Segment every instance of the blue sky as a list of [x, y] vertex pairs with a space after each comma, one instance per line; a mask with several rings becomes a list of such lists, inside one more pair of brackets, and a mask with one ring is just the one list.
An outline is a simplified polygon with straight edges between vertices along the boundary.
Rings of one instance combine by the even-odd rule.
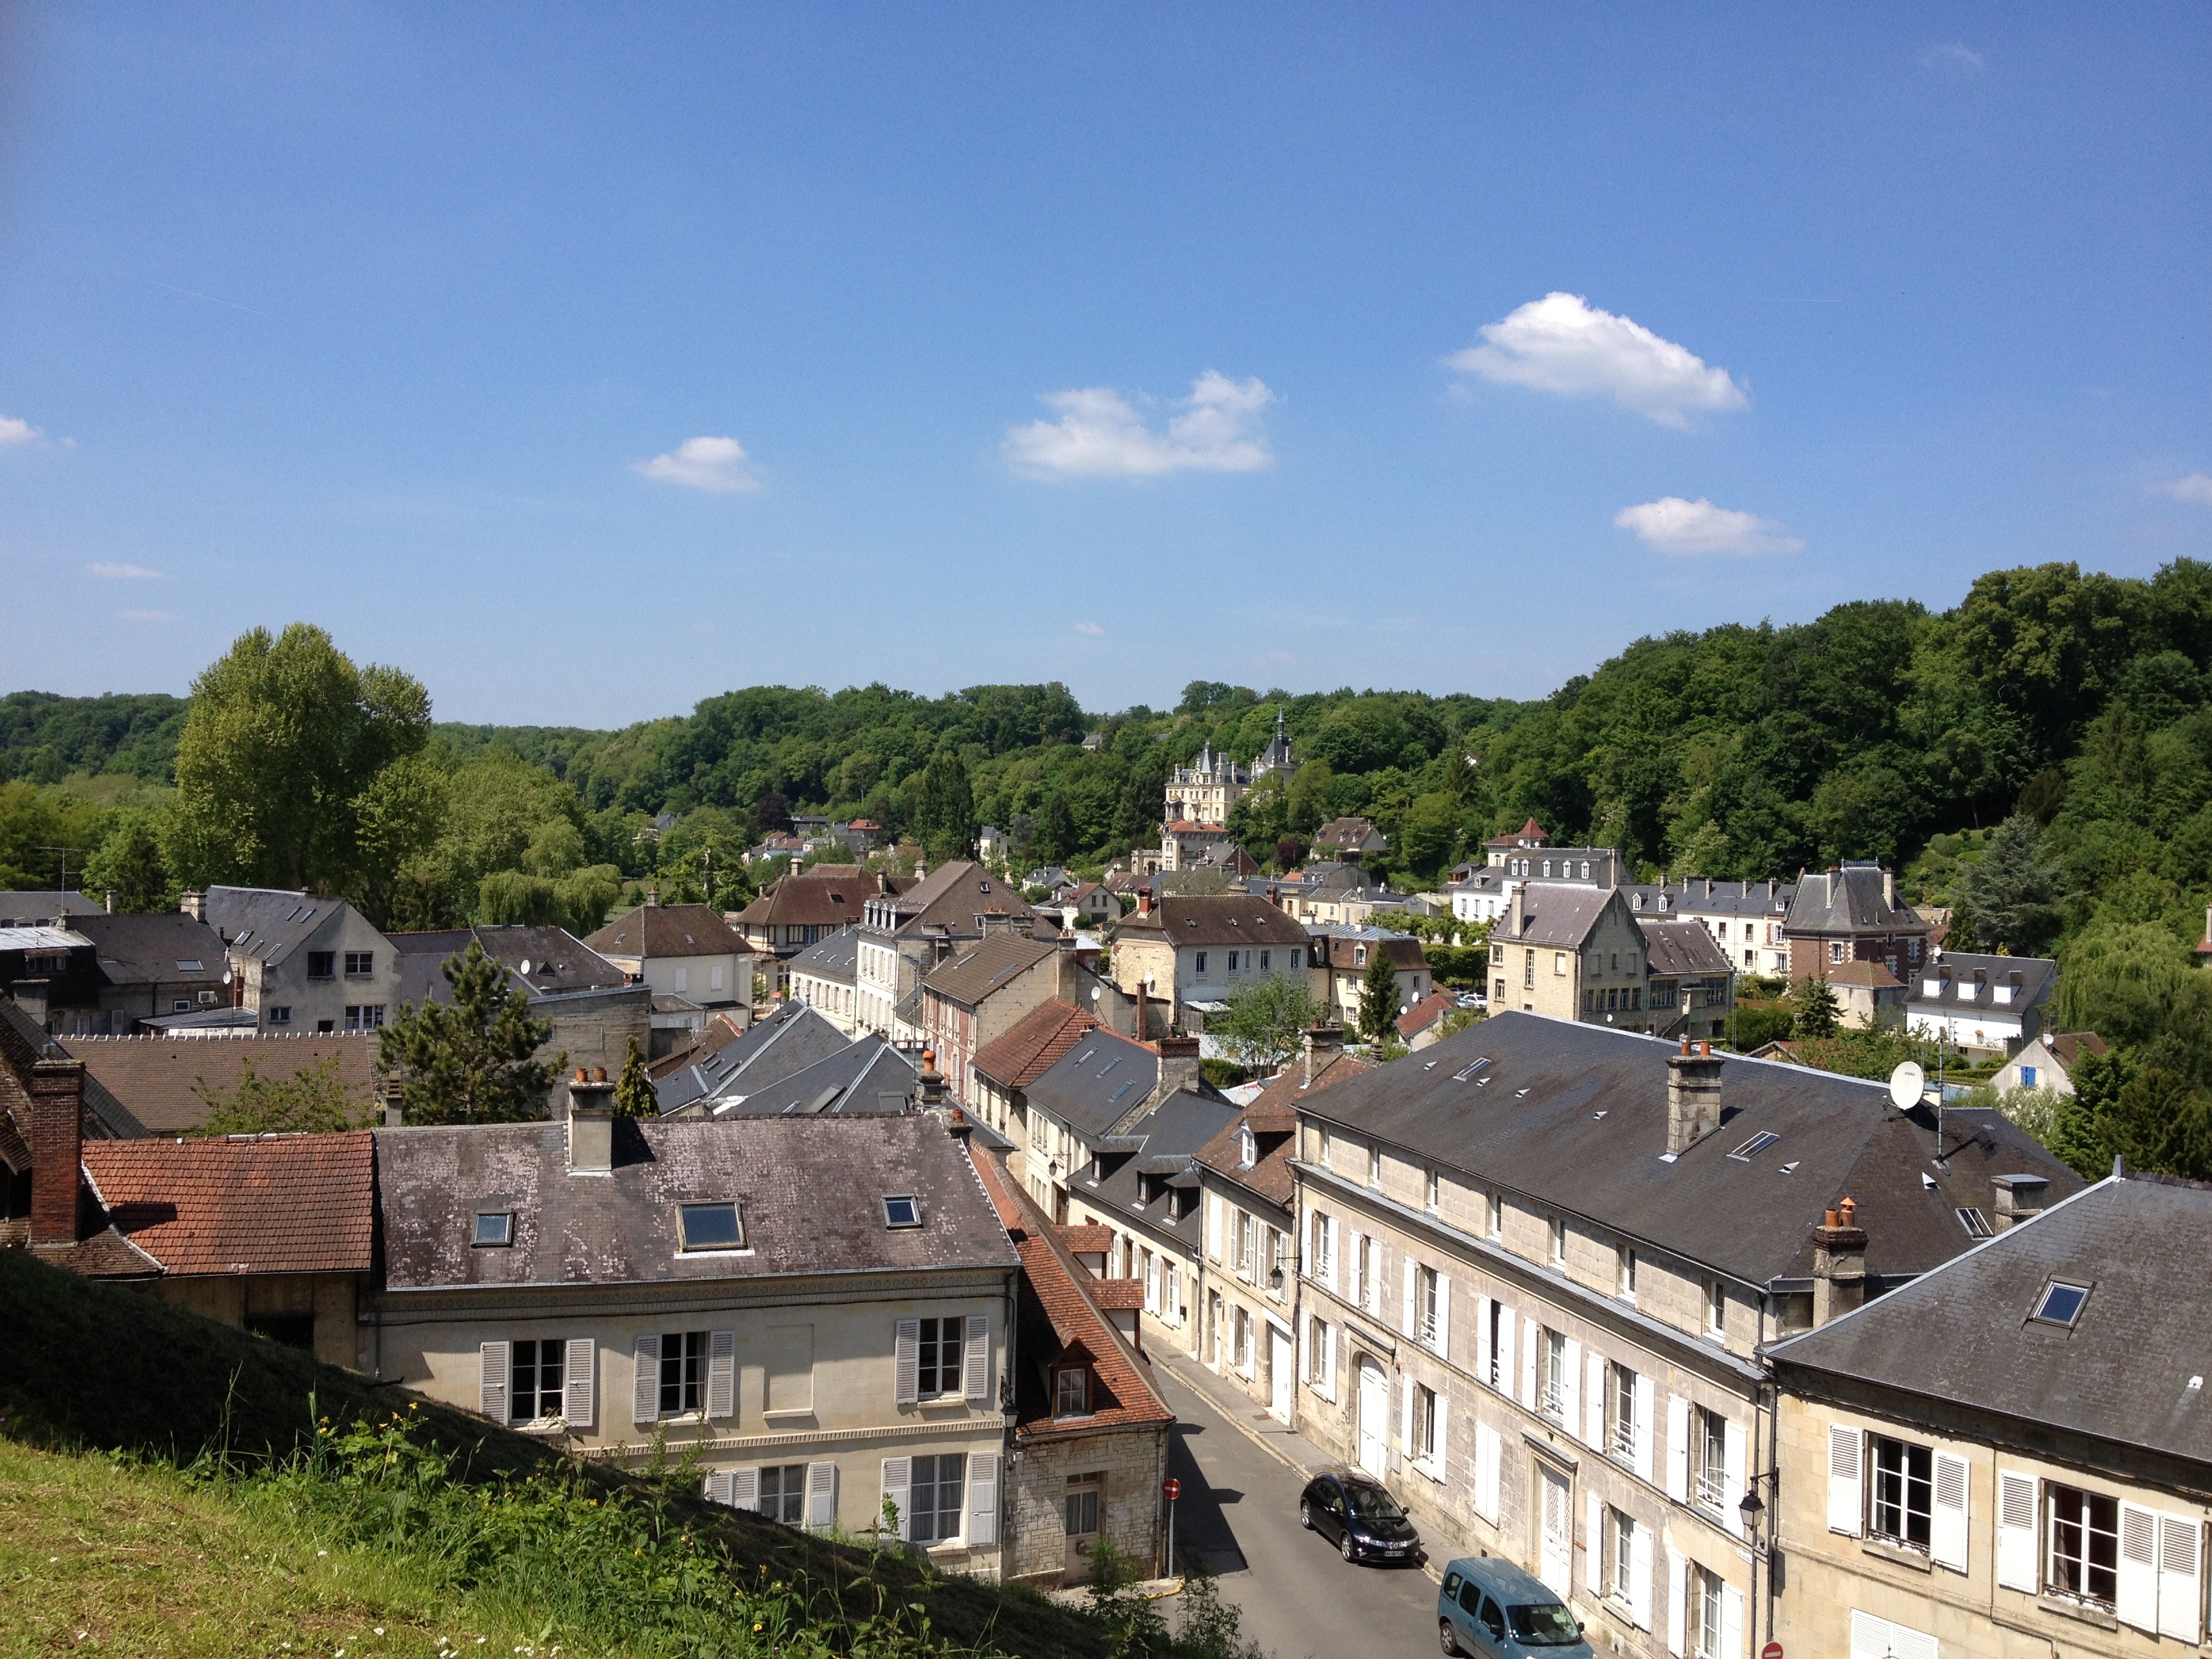
[[11, 8], [0, 40], [0, 688], [177, 690], [246, 626], [316, 621], [353, 654], [420, 675], [446, 719], [608, 725], [668, 713], [738, 684], [885, 682], [930, 693], [980, 682], [1064, 678], [1091, 708], [1168, 703], [1195, 677], [1309, 690], [1350, 684], [1539, 696], [1643, 634], [1730, 620], [1802, 620], [1843, 599], [1905, 594], [1946, 607], [1986, 568], [2056, 558], [2131, 574], [2212, 551], [2212, 9], [2174, 8], [841, 7], [106, 7]]

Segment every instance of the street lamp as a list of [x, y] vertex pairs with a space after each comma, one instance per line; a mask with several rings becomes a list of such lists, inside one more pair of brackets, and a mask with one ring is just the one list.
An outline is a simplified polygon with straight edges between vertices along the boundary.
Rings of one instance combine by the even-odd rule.
[[1278, 1262], [1271, 1267], [1269, 1274], [1269, 1284], [1272, 1290], [1279, 1293], [1283, 1289], [1285, 1282], [1285, 1273], [1281, 1263]]

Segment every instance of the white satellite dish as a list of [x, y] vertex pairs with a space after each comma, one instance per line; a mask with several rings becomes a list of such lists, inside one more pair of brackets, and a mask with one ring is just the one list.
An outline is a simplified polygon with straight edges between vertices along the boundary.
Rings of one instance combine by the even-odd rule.
[[1926, 1085], [1924, 1071], [1917, 1063], [1908, 1060], [1901, 1063], [1895, 1068], [1889, 1080], [1889, 1093], [1892, 1103], [1900, 1109], [1906, 1109], [1921, 1103]]
[[520, 963], [520, 975], [526, 977], [532, 973], [532, 962], [527, 958], [523, 958]]

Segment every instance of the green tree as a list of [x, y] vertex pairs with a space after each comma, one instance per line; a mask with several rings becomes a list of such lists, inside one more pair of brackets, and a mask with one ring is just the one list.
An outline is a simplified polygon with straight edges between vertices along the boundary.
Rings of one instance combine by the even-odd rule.
[[1431, 878], [1443, 869], [1456, 849], [1459, 830], [1457, 810], [1449, 795], [1440, 792], [1423, 794], [1414, 799], [1400, 823], [1394, 853], [1396, 860], [1421, 878]]
[[1230, 994], [1226, 1012], [1207, 1022], [1208, 1033], [1221, 1039], [1238, 1062], [1256, 1073], [1276, 1071], [1301, 1048], [1305, 1031], [1320, 1021], [1326, 1011], [1299, 978], [1272, 976], [1243, 984]]
[[228, 653], [198, 677], [178, 750], [173, 851], [181, 874], [197, 885], [214, 881], [343, 891], [355, 873], [360, 858], [361, 799], [386, 768], [421, 749], [428, 736], [429, 700], [421, 684], [394, 668], [355, 666], [319, 628], [294, 623], [277, 638], [258, 627], [236, 641]]
[[511, 989], [506, 971], [471, 939], [465, 952], [447, 959], [441, 970], [453, 991], [451, 1004], [429, 998], [399, 1009], [379, 1043], [378, 1073], [402, 1079], [404, 1115], [418, 1124], [526, 1121], [544, 1116], [547, 1094], [566, 1060], [562, 1054], [546, 1061], [535, 1057], [551, 1036], [552, 1024], [530, 1017], [526, 998]]
[[369, 1119], [374, 1103], [346, 1086], [340, 1077], [337, 1056], [305, 1064], [289, 1078], [262, 1078], [251, 1056], [242, 1062], [237, 1082], [228, 1090], [216, 1089], [200, 1079], [191, 1088], [210, 1109], [207, 1117], [191, 1133], [204, 1136], [278, 1133], [326, 1133], [359, 1127]]
[[1979, 952], [1982, 947], [1979, 927], [1970, 899], [1962, 891], [1949, 906], [1948, 919], [1943, 948], [1948, 951], [1966, 953]]
[[1981, 859], [1972, 867], [1967, 878], [1967, 896], [1979, 933], [1990, 946], [2023, 956], [2041, 956], [2058, 933], [2061, 919], [2058, 904], [2058, 864], [2042, 850], [2042, 836], [2033, 817], [2017, 813], [2005, 819], [1992, 833]]
[[85, 890], [94, 895], [112, 890], [118, 910], [129, 914], [149, 914], [174, 908], [176, 898], [155, 821], [146, 812], [135, 812], [125, 815], [88, 860], [84, 872]]
[[1839, 1006], [1832, 988], [1823, 980], [1809, 975], [1799, 982], [1795, 999], [1796, 1008], [1792, 1034], [1799, 1039], [1822, 1039], [1835, 1036], [1838, 1027]]
[[[52, 890], [61, 879], [63, 848], [90, 850], [98, 844], [101, 812], [97, 806], [58, 790], [42, 789], [28, 782], [0, 783], [0, 890]], [[84, 854], [73, 850], [66, 854], [72, 889], [83, 878], [77, 873]]]
[[1362, 1033], [1372, 1041], [1380, 1041], [1390, 1033], [1399, 1012], [1396, 972], [1383, 945], [1378, 942], [1371, 950], [1370, 962], [1361, 982], [1359, 1023]]
[[2073, 1072], [2075, 1094], [2057, 1100], [2048, 1146], [2086, 1179], [2108, 1175], [2116, 1156], [2134, 1170], [2200, 1179], [2212, 1178], [2212, 1097], [2182, 1068], [2169, 1046], [2162, 1044], [2142, 1054], [2117, 1048], [2102, 1055], [2084, 1053]]
[[625, 1059], [617, 1079], [613, 1098], [613, 1111], [617, 1117], [649, 1118], [658, 1115], [658, 1100], [648, 1070], [635, 1035], [628, 1038]]
[[911, 816], [913, 832], [933, 860], [964, 859], [972, 856], [978, 824], [969, 769], [956, 751], [942, 749], [930, 762], [920, 778]]
[[1030, 850], [1037, 860], [1047, 865], [1062, 865], [1079, 851], [1077, 826], [1065, 795], [1056, 791], [1048, 797], [1031, 833]]
[[2063, 958], [2055, 1000], [2058, 1030], [2097, 1032], [2111, 1044], [2131, 1046], [2148, 1043], [2180, 1020], [2192, 1018], [2201, 1024], [2208, 1013], [2206, 975], [2190, 960], [2187, 951], [2168, 929], [2154, 922], [2095, 926], [2075, 940]]
[[1285, 823], [1289, 831], [1306, 836], [1333, 815], [1333, 799], [1335, 775], [1328, 762], [1315, 759], [1300, 765], [1293, 775], [1288, 789]]

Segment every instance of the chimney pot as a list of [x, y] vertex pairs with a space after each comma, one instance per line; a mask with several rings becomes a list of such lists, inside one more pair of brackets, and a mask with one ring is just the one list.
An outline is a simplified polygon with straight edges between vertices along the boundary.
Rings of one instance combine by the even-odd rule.
[[1847, 1196], [1825, 1212], [1822, 1223], [1812, 1231], [1814, 1247], [1813, 1323], [1816, 1328], [1864, 1304], [1868, 1234], [1855, 1224], [1856, 1201]]
[[104, 909], [108, 914], [114, 914], [117, 908], [117, 890], [110, 886], [104, 890]]
[[607, 1073], [604, 1066], [596, 1066], [592, 1068], [592, 1080], [596, 1083], [603, 1083], [607, 1081]]
[[1848, 1229], [1856, 1225], [1855, 1218], [1856, 1208], [1856, 1200], [1847, 1196], [1841, 1200], [1838, 1207], [1841, 1225]]

